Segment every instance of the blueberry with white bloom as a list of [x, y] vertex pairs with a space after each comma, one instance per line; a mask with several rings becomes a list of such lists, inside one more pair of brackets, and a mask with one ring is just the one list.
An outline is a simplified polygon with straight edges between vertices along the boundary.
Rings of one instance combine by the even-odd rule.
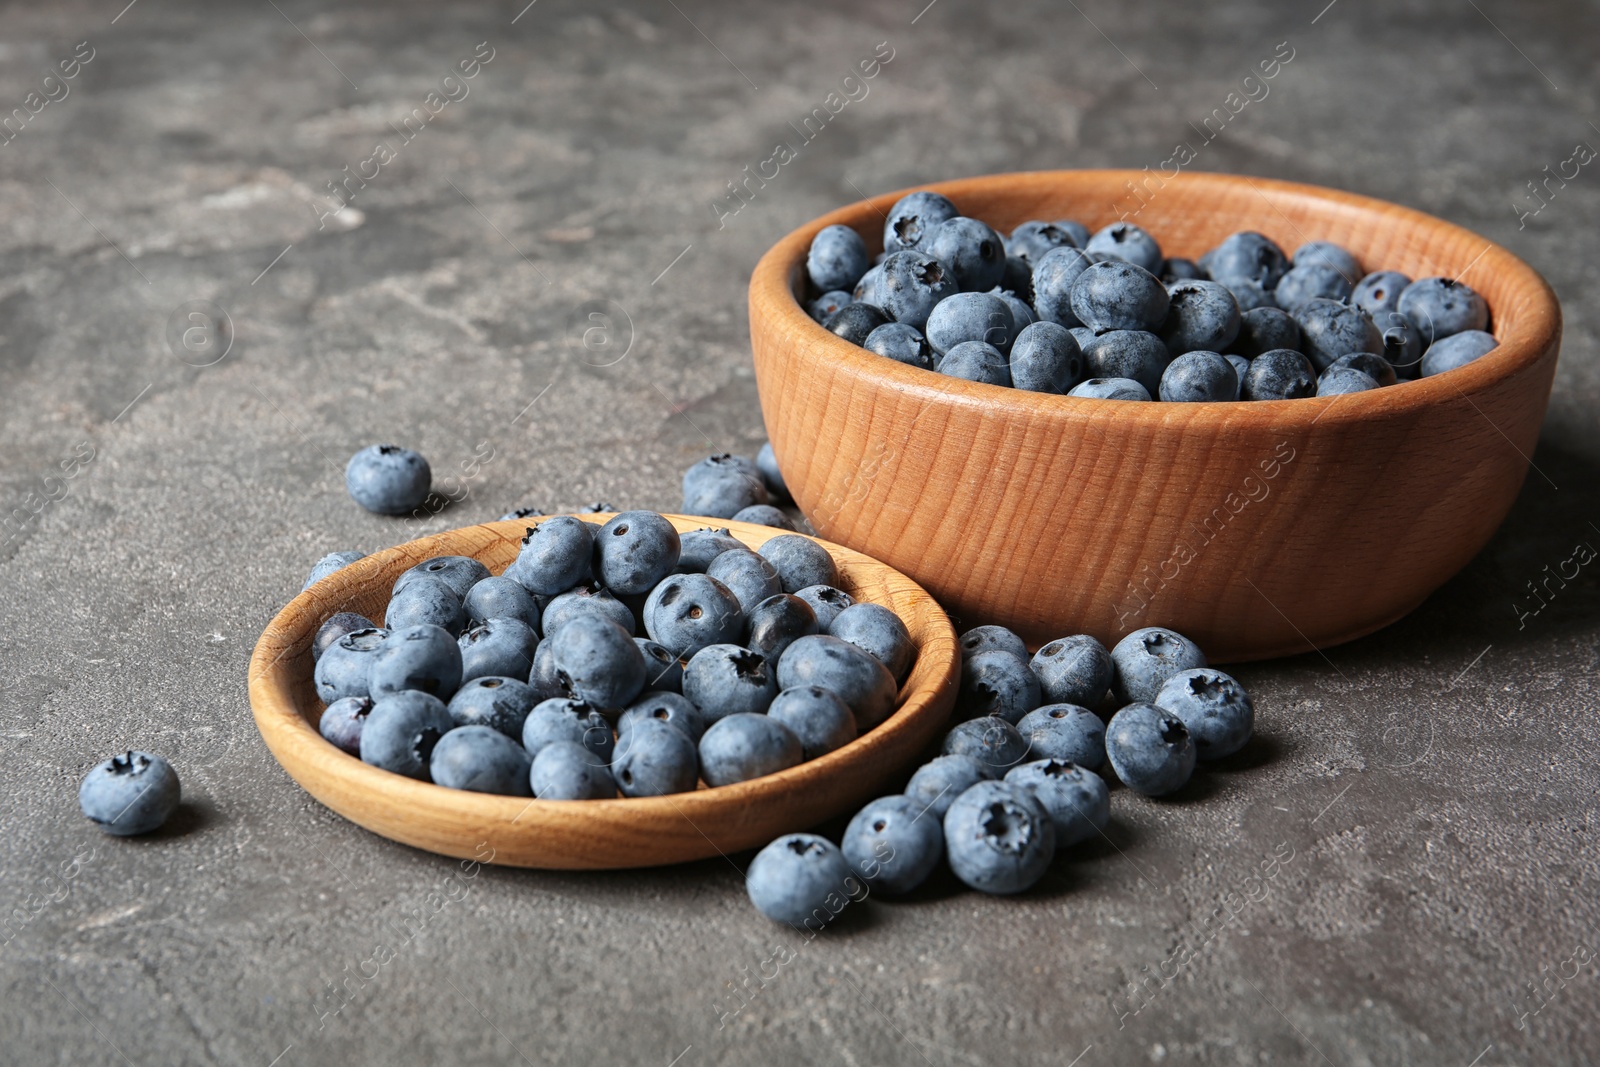
[[1364, 272], [1358, 259], [1345, 248], [1329, 241], [1317, 240], [1304, 243], [1295, 252], [1292, 261], [1294, 267], [1313, 265], [1323, 266], [1333, 269], [1347, 279], [1352, 287], [1363, 276]]
[[1349, 299], [1350, 303], [1365, 310], [1377, 320], [1382, 312], [1398, 311], [1399, 300], [1402, 293], [1411, 283], [1412, 279], [1401, 272], [1386, 270], [1369, 273], [1356, 284]]
[[546, 640], [540, 643], [534, 655], [533, 664], [528, 677], [528, 685], [539, 700], [570, 696], [568, 689], [558, 674], [551, 654], [553, 650], [550, 642]]
[[763, 555], [746, 547], [726, 551], [713, 560], [706, 572], [707, 576], [721, 583], [735, 595], [743, 611], [747, 612], [769, 597], [784, 591], [779, 573], [773, 563]]
[[1032, 264], [1054, 247], [1081, 247], [1072, 232], [1053, 223], [1039, 220], [1032, 220], [1021, 223], [1013, 230], [1008, 241], [1008, 253]]
[[744, 507], [771, 502], [759, 468], [750, 460], [724, 453], [711, 456], [694, 464], [683, 476], [683, 512], [687, 514], [729, 518]]
[[651, 638], [677, 657], [686, 659], [709, 645], [737, 642], [742, 636], [746, 620], [738, 598], [726, 585], [706, 574], [690, 573], [671, 576], [661, 582], [646, 600], [643, 612], [645, 627]]
[[642, 691], [645, 679], [645, 660], [629, 633], [608, 620], [592, 614], [579, 614], [570, 619], [549, 637], [554, 665], [565, 686], [574, 696], [601, 708], [623, 708]]
[[835, 290], [827, 292], [807, 303], [806, 308], [808, 313], [812, 319], [820, 323], [829, 318], [832, 314], [853, 301], [851, 292], [844, 290]]
[[1372, 378], [1380, 386], [1390, 386], [1396, 384], [1398, 380], [1395, 369], [1381, 356], [1370, 353], [1351, 353], [1341, 357], [1329, 366], [1329, 371], [1344, 368], [1352, 368], [1361, 372]]
[[[882, 308], [882, 294], [881, 287], [883, 275], [883, 268], [881, 262], [871, 267], [862, 277], [849, 295], [850, 299], [844, 303], [861, 302]], [[846, 305], [841, 304], [829, 311], [829, 315]], [[824, 321], [829, 316], [824, 316], [820, 321]]]
[[368, 679], [369, 694], [376, 700], [407, 690], [416, 690], [448, 701], [461, 682], [462, 658], [456, 639], [447, 631], [428, 623], [393, 630], [373, 654]]
[[1057, 849], [1065, 848], [1099, 836], [1109, 821], [1109, 791], [1103, 779], [1092, 771], [1069, 760], [1045, 759], [1020, 765], [1005, 774], [1004, 782], [1029, 791], [1055, 824]]
[[1114, 715], [1107, 728], [1106, 741], [1108, 759], [1119, 779], [1132, 790], [1148, 796], [1166, 795], [1180, 789], [1191, 777], [1196, 761], [1196, 750], [1188, 729], [1177, 716], [1154, 705], [1140, 702], [1128, 704]]
[[872, 800], [852, 818], [843, 835], [841, 849], [847, 861], [873, 891], [891, 895], [906, 894], [921, 885], [933, 871], [943, 854], [944, 838], [942, 820], [925, 810], [924, 806], [906, 795], [891, 795]]
[[892, 714], [898, 693], [894, 677], [881, 662], [856, 646], [838, 638], [826, 635], [814, 635], [797, 639], [780, 657], [777, 670], [777, 683], [780, 690], [802, 686], [816, 686], [833, 691], [850, 707], [856, 718], [859, 731], [867, 731], [880, 724]]
[[1232, 676], [1208, 667], [1185, 670], [1169, 678], [1157, 694], [1153, 703], [1182, 720], [1194, 742], [1197, 758], [1202, 761], [1215, 760], [1234, 754], [1247, 743], [1253, 733], [1253, 704], [1246, 690]]
[[883, 245], [885, 252], [890, 254], [906, 249], [918, 248], [929, 233], [941, 223], [958, 215], [955, 205], [942, 195], [929, 191], [920, 191], [909, 194], [894, 205], [885, 219]]
[[686, 661], [662, 645], [650, 639], [636, 636], [634, 640], [646, 663], [645, 691], [681, 692], [682, 670]]
[[105, 832], [117, 836], [132, 836], [151, 832], [162, 826], [178, 806], [181, 798], [181, 785], [177, 775], [166, 758], [139, 750], [130, 750], [99, 763], [81, 781], [79, 793], [80, 811]]
[[593, 535], [588, 524], [571, 516], [556, 516], [527, 527], [516, 559], [505, 570], [504, 577], [515, 581], [536, 596], [555, 596], [590, 577], [593, 552]]
[[897, 681], [904, 679], [915, 656], [915, 646], [904, 623], [896, 613], [881, 605], [870, 603], [860, 603], [847, 608], [832, 620], [827, 632], [864, 650], [885, 665]]
[[733, 521], [755, 524], [791, 531], [796, 529], [793, 523], [783, 511], [771, 505], [753, 505], [741, 510], [731, 517]]
[[438, 579], [429, 577], [412, 580], [393, 595], [385, 610], [385, 625], [392, 630], [425, 623], [441, 627], [453, 634], [459, 634], [465, 626], [466, 617], [461, 598], [449, 585]]
[[302, 592], [329, 575], [356, 561], [365, 557], [364, 553], [349, 551], [336, 551], [323, 556], [313, 566], [302, 588]]
[[318, 724], [319, 732], [323, 738], [348, 754], [359, 756], [360, 735], [374, 702], [369, 697], [347, 697], [336, 701], [325, 708]]
[[866, 302], [853, 302], [831, 315], [822, 325], [830, 332], [854, 345], [862, 346], [873, 331], [891, 321], [890, 316], [882, 309]]
[[761, 777], [798, 765], [802, 761], [803, 753], [800, 741], [785, 725], [765, 714], [737, 713], [719, 719], [709, 727], [699, 741], [701, 775], [710, 787], [724, 786]]
[[1030, 712], [1017, 723], [1017, 730], [1028, 744], [1030, 758], [1060, 760], [1096, 770], [1105, 760], [1104, 725], [1095, 713], [1082, 706], [1070, 704], [1049, 704]]
[[864, 242], [856, 231], [844, 225], [830, 225], [820, 230], [812, 240], [807, 257], [807, 272], [813, 286], [819, 291], [846, 290], [852, 288], [871, 265], [871, 259]]
[[1165, 321], [1161, 324], [1160, 335], [1172, 356], [1200, 350], [1221, 352], [1235, 341], [1241, 325], [1241, 315], [1236, 298], [1226, 287], [1214, 282], [1201, 280], [1187, 280], [1173, 283], [1169, 288], [1169, 307]]
[[432, 753], [439, 739], [456, 727], [443, 702], [433, 695], [415, 690], [403, 690], [376, 699], [361, 732], [359, 755], [362, 761], [376, 767], [419, 780], [427, 780]]
[[1264, 290], [1272, 290], [1289, 267], [1287, 257], [1275, 242], [1259, 233], [1246, 231], [1230, 235], [1216, 248], [1202, 256], [1199, 262], [1214, 280], [1225, 283], [1236, 281], [1249, 281]]
[[364, 616], [351, 612], [337, 612], [323, 622], [314, 636], [312, 644], [312, 652], [314, 661], [320, 660], [326, 650], [347, 634], [360, 630], [377, 628], [373, 622]]
[[975, 758], [989, 770], [995, 777], [1028, 758], [1028, 743], [1014, 725], [1003, 719], [988, 716], [960, 722], [947, 733], [941, 744], [941, 755], [965, 755]]
[[1075, 397], [1133, 401], [1152, 401], [1151, 395], [1141, 383], [1127, 378], [1091, 378], [1073, 387], [1067, 395]]
[[970, 887], [991, 894], [1014, 894], [1028, 889], [1042, 878], [1055, 854], [1056, 834], [1054, 821], [1030, 791], [1006, 782], [988, 781], [976, 783], [955, 800], [943, 818], [948, 863], [958, 878]]
[[1234, 369], [1236, 377], [1236, 388], [1233, 396], [1227, 399], [1238, 400], [1242, 398], [1243, 377], [1248, 370], [1250, 361], [1244, 357], [1231, 353], [1225, 353], [1224, 357]]
[[1192, 351], [1177, 357], [1164, 371], [1159, 384], [1160, 400], [1167, 402], [1208, 402], [1231, 401], [1240, 393], [1241, 384], [1233, 364], [1215, 351]]
[[1034, 263], [1032, 278], [1034, 297], [1033, 305], [1039, 320], [1053, 322], [1067, 328], [1083, 325], [1071, 305], [1072, 290], [1077, 280], [1093, 262], [1086, 253], [1076, 248], [1061, 246], [1047, 252]]
[[547, 637], [552, 636], [568, 621], [581, 615], [587, 615], [602, 618], [620, 627], [631, 636], [635, 631], [635, 620], [632, 610], [602, 585], [590, 582], [578, 585], [550, 599], [541, 617], [541, 629]]
[[360, 506], [374, 513], [392, 515], [407, 514], [420, 506], [427, 497], [431, 487], [431, 470], [427, 461], [417, 452], [392, 444], [367, 446], [351, 457], [344, 472], [347, 492]]
[[1371, 317], [1360, 309], [1330, 299], [1314, 298], [1291, 310], [1302, 333], [1302, 350], [1319, 372], [1325, 369], [1337, 358], [1351, 352], [1377, 352], [1383, 349], [1383, 337]]
[[1366, 373], [1355, 368], [1346, 366], [1338, 368], [1330, 367], [1319, 376], [1316, 396], [1321, 397], [1334, 396], [1373, 390], [1380, 387], [1378, 382]]
[[807, 602], [792, 594], [778, 594], [760, 602], [747, 614], [746, 647], [762, 655], [774, 668], [781, 655], [795, 640], [820, 632], [815, 612]]
[[1243, 279], [1233, 279], [1217, 278], [1217, 282], [1224, 285], [1233, 295], [1241, 310], [1241, 314], [1258, 309], [1279, 307], [1272, 292], [1264, 288], [1254, 281]]
[[680, 556], [677, 569], [681, 572], [694, 572], [703, 573], [716, 556], [729, 549], [745, 547], [742, 542], [732, 536], [728, 528], [703, 528], [680, 534]]
[[372, 664], [376, 655], [391, 634], [388, 630], [375, 627], [348, 632], [328, 647], [317, 661], [314, 673], [314, 682], [318, 697], [326, 706], [344, 697], [368, 697]]
[[1119, 261], [1093, 263], [1074, 281], [1071, 298], [1073, 312], [1082, 323], [1098, 333], [1114, 330], [1132, 330], [1155, 331], [1161, 327], [1168, 313], [1170, 300], [1166, 289], [1152, 273], [1135, 264]]
[[1250, 360], [1265, 352], [1280, 349], [1298, 350], [1301, 340], [1299, 326], [1288, 313], [1277, 307], [1259, 307], [1241, 313], [1239, 332], [1229, 350]]
[[659, 796], [692, 791], [698, 779], [698, 754], [696, 742], [681, 730], [664, 721], [648, 717], [637, 720], [620, 738], [611, 765], [611, 771], [617, 787], [625, 797]]
[[1026, 645], [1022, 638], [1006, 627], [991, 624], [977, 626], [965, 631], [960, 635], [958, 643], [964, 660], [983, 652], [996, 651], [1009, 652], [1019, 657], [1027, 658], [1028, 653]]
[[1041, 704], [1038, 678], [1031, 669], [1026, 659], [1008, 652], [994, 651], [963, 658], [960, 687], [957, 698], [957, 714], [967, 718], [992, 715], [1014, 724]]
[[1300, 352], [1287, 349], [1267, 351], [1252, 359], [1241, 383], [1241, 395], [1244, 400], [1274, 400], [1303, 398], [1316, 395], [1317, 374], [1310, 361]]
[[1053, 322], [1039, 321], [1026, 326], [1018, 333], [1010, 351], [1010, 368], [1013, 388], [1056, 394], [1066, 393], [1084, 374], [1085, 359], [1077, 341], [1067, 329]]
[[619, 744], [631, 728], [643, 719], [665, 724], [678, 730], [696, 744], [710, 723], [686, 697], [674, 692], [646, 692], [619, 716], [617, 727]]
[[815, 540], [801, 535], [780, 535], [769, 539], [756, 551], [774, 566], [784, 592], [794, 593], [806, 587], [816, 585], [835, 586], [838, 580], [837, 566], [830, 552]]
[[999, 283], [1004, 272], [1005, 260], [1004, 243], [996, 232], [982, 221], [962, 216], [955, 216], [940, 223], [919, 245], [919, 249], [948, 266], [954, 275], [959, 289], [966, 292], [985, 292]]
[[1424, 349], [1421, 331], [1397, 311], [1383, 311], [1378, 313], [1375, 322], [1381, 333], [1383, 346], [1381, 355], [1394, 369], [1398, 378], [1412, 379], [1419, 378]]
[[1474, 329], [1458, 333], [1434, 342], [1423, 355], [1420, 374], [1425, 377], [1445, 372], [1466, 365], [1498, 347], [1498, 341], [1490, 334], [1481, 330]]
[[1351, 294], [1353, 286], [1351, 279], [1332, 266], [1319, 263], [1309, 263], [1304, 265], [1296, 265], [1281, 278], [1274, 292], [1274, 298], [1280, 307], [1292, 311], [1309, 300], [1321, 298], [1347, 302]]
[[982, 341], [968, 341], [955, 346], [946, 353], [937, 368], [941, 374], [970, 381], [1011, 388], [1013, 382], [1010, 373], [1008, 360], [997, 348]]
[[486, 676], [466, 681], [449, 700], [446, 708], [456, 726], [477, 725], [489, 726], [512, 738], [520, 739], [526, 718], [540, 700], [531, 685], [512, 677]]
[[621, 512], [605, 523], [595, 540], [596, 555], [594, 568], [597, 578], [614, 593], [620, 595], [648, 594], [658, 582], [675, 571], [680, 553], [680, 536], [671, 522], [658, 513], [641, 510]]
[[839, 613], [853, 604], [854, 600], [848, 594], [833, 586], [825, 584], [818, 584], [796, 590], [794, 594], [809, 605], [816, 615], [819, 632], [825, 632], [832, 621]]
[[1013, 336], [1014, 318], [1008, 305], [998, 297], [988, 292], [962, 292], [942, 300], [929, 316], [925, 332], [929, 344], [941, 355], [963, 342], [978, 341], [987, 343], [1003, 353], [1010, 348]]
[[929, 370], [935, 369], [937, 357], [932, 347], [920, 331], [906, 323], [892, 322], [875, 328], [865, 341], [863, 347], [877, 354], [907, 365]]
[[511, 618], [498, 618], [489, 620], [463, 633], [457, 640], [461, 651], [463, 681], [492, 676], [512, 678], [528, 677], [538, 642], [537, 634], [524, 622]]
[[1163, 282], [1170, 286], [1174, 282], [1186, 280], [1210, 280], [1205, 270], [1192, 260], [1180, 257], [1167, 257], [1163, 261], [1160, 271], [1156, 272]]
[[957, 797], [973, 784], [998, 777], [996, 770], [970, 754], [949, 754], [936, 757], [920, 767], [912, 776], [905, 789], [905, 794], [942, 823], [944, 815]]
[[855, 719], [849, 707], [833, 692], [816, 686], [787, 688], [776, 695], [766, 711], [768, 715], [788, 727], [801, 742], [803, 758], [807, 760], [818, 758], [854, 740], [859, 735]]
[[1134, 224], [1125, 222], [1115, 222], [1094, 233], [1085, 246], [1086, 251], [1103, 254], [1138, 266], [1154, 275], [1161, 270], [1164, 258], [1158, 242], [1146, 231]]
[[1030, 305], [1014, 291], [998, 286], [994, 289], [990, 290], [990, 294], [996, 297], [1006, 304], [1012, 315], [1013, 327], [1012, 334], [1013, 338], [1025, 328], [1035, 322], [1037, 318]]
[[1114, 670], [1112, 687], [1115, 697], [1122, 704], [1151, 701], [1168, 678], [1182, 671], [1207, 665], [1205, 655], [1194, 642], [1173, 630], [1157, 626], [1135, 630], [1117, 643], [1110, 652]]
[[1032, 658], [1030, 665], [1040, 682], [1042, 700], [1047, 704], [1071, 704], [1095, 707], [1104, 698], [1112, 682], [1113, 668], [1109, 652], [1093, 636], [1080, 634], [1054, 640], [1042, 646]]
[[429, 763], [432, 782], [444, 787], [503, 795], [527, 797], [532, 795], [530, 780], [531, 758], [520, 744], [493, 728], [481, 725], [460, 726], [446, 733], [433, 748]]
[[530, 773], [530, 784], [534, 796], [542, 800], [584, 800], [613, 799], [616, 794], [616, 786], [609, 766], [595, 761], [593, 754], [579, 744], [569, 741], [557, 741], [546, 746], [533, 758]]
[[746, 873], [746, 892], [757, 911], [770, 920], [814, 931], [821, 930], [861, 894], [862, 888], [838, 847], [826, 839], [812, 834], [797, 833], [783, 836], [770, 843], [756, 855]]
[[1444, 338], [1465, 331], [1484, 331], [1488, 324], [1488, 308], [1482, 297], [1465, 283], [1441, 277], [1428, 277], [1417, 280], [1403, 290], [1396, 309], [1419, 329], [1425, 348]]
[[540, 626], [543, 604], [519, 583], [502, 576], [490, 576], [479, 581], [470, 588], [462, 603], [469, 626], [477, 626], [491, 619], [502, 618], [516, 619], [536, 631]]
[[908, 250], [893, 253], [883, 263], [883, 274], [876, 284], [882, 308], [891, 318], [920, 330], [924, 328], [933, 309], [941, 301], [959, 291], [957, 282], [951, 270], [938, 260], [919, 251]]
[[590, 761], [602, 765], [609, 763], [614, 750], [614, 739], [611, 725], [598, 709], [578, 698], [554, 698], [540, 702], [528, 713], [519, 736], [523, 746], [530, 756], [536, 757], [546, 746], [560, 742], [571, 742], [581, 745], [589, 755]]
[[452, 590], [458, 598], [463, 598], [477, 582], [490, 576], [489, 569], [476, 559], [462, 556], [437, 556], [424, 561], [403, 572], [393, 583], [391, 595], [397, 595], [412, 582], [422, 579], [435, 579], [442, 582]]
[[1113, 330], [1096, 336], [1084, 350], [1086, 373], [1093, 379], [1130, 379], [1139, 383], [1150, 397], [1158, 395], [1161, 378], [1172, 358], [1165, 344], [1155, 334], [1138, 330]]
[[697, 707], [708, 722], [715, 722], [730, 715], [764, 713], [778, 692], [775, 670], [760, 653], [731, 644], [715, 644], [702, 649], [689, 659], [683, 678], [683, 695]]

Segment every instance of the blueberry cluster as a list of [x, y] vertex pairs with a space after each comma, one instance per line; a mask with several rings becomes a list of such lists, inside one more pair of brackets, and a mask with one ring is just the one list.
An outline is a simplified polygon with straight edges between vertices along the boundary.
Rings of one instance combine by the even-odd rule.
[[725, 453], [709, 456], [688, 469], [682, 478], [683, 513], [755, 523], [794, 531], [795, 527], [786, 514], [773, 504], [790, 498], [770, 442], [763, 446], [754, 459]]
[[1118, 221], [1093, 234], [1073, 220], [1023, 222], [1006, 239], [938, 194], [921, 190], [898, 201], [885, 220], [883, 253], [874, 261], [859, 233], [837, 224], [818, 231], [807, 256], [811, 316], [836, 335], [900, 363], [964, 379], [1040, 392], [1109, 399], [1181, 402], [1290, 399], [1358, 392], [1455, 369], [1496, 348], [1484, 299], [1462, 282], [1439, 277], [1414, 280], [1392, 270], [1366, 274], [1354, 255], [1330, 241], [1308, 241], [1290, 259], [1274, 241], [1256, 232], [1235, 233], [1197, 261], [1165, 257], [1156, 239], [1137, 225]]
[[[1110, 798], [1104, 768], [1134, 792], [1155, 797], [1173, 793], [1188, 782], [1198, 761], [1218, 760], [1242, 749], [1254, 730], [1251, 697], [1235, 679], [1209, 666], [1196, 644], [1170, 629], [1151, 627], [1131, 633], [1108, 652], [1093, 636], [1077, 635], [1048, 642], [1030, 657], [1021, 638], [1001, 626], [982, 626], [963, 633], [958, 723], [943, 739], [940, 754], [914, 772], [902, 793], [873, 800], [854, 816], [838, 846], [814, 834], [790, 834], [762, 849], [746, 873], [747, 894], [763, 916], [795, 925], [823, 924], [866, 890], [892, 896], [915, 890], [944, 859], [955, 876], [972, 888], [997, 895], [1022, 892], [1040, 880], [1058, 851], [1097, 837], [1109, 822]], [[1116, 708], [1107, 723], [1099, 712]]]
[[395, 581], [383, 625], [344, 611], [325, 621], [313, 640], [314, 682], [325, 708], [318, 727], [326, 740], [373, 766], [452, 788], [556, 800], [654, 796], [750, 780], [823, 756], [888, 719], [916, 653], [909, 631], [891, 610], [844, 593], [832, 555], [817, 542], [797, 534], [778, 534], [754, 551], [720, 528], [682, 533], [657, 512], [626, 510], [602, 525], [567, 516], [542, 517], [526, 527], [517, 558], [497, 577], [474, 558], [437, 556], [408, 569]]

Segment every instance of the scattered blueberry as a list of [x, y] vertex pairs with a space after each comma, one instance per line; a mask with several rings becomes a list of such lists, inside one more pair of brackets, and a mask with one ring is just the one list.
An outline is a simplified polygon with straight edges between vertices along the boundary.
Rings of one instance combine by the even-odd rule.
[[855, 898], [861, 888], [839, 848], [826, 839], [812, 834], [797, 833], [783, 836], [770, 843], [756, 855], [746, 873], [746, 892], [757, 911], [770, 920], [818, 931], [839, 914]]
[[431, 471], [427, 461], [419, 453], [391, 444], [367, 446], [351, 457], [345, 471], [346, 488], [350, 496], [363, 508], [378, 514], [399, 515], [408, 513], [419, 507], [427, 497], [431, 487]]
[[1075, 704], [1093, 708], [1105, 697], [1113, 679], [1113, 667], [1109, 653], [1099, 641], [1090, 635], [1075, 635], [1048, 642], [1032, 657], [1031, 666], [1040, 681], [1041, 697], [1046, 704]]
[[945, 814], [956, 798], [977, 782], [997, 777], [997, 769], [969, 754], [948, 754], [939, 756], [921, 766], [912, 776], [904, 792], [941, 823]]
[[961, 667], [961, 679], [956, 708], [957, 715], [969, 718], [992, 715], [1013, 724], [1040, 705], [1040, 684], [1025, 658], [1009, 652], [992, 651], [964, 657]]
[[933, 871], [944, 852], [944, 833], [941, 819], [928, 812], [925, 805], [904, 794], [879, 798], [867, 804], [852, 818], [843, 835], [840, 849], [850, 866], [873, 891], [891, 895], [906, 894], [921, 885]]
[[111, 757], [92, 768], [81, 782], [79, 793], [80, 810], [105, 832], [116, 836], [134, 836], [152, 832], [162, 826], [178, 806], [181, 798], [181, 784], [175, 771], [164, 757], [139, 750], [129, 750], [123, 755]]
[[958, 724], [947, 733], [941, 745], [941, 755], [964, 755], [973, 757], [983, 764], [995, 778], [1028, 757], [1028, 742], [1010, 722], [992, 716], [968, 720]]
[[1024, 716], [1017, 724], [1017, 730], [1029, 746], [1029, 755], [1035, 759], [1061, 760], [1097, 770], [1105, 761], [1104, 725], [1096, 714], [1085, 707], [1066, 703], [1057, 703], [1042, 706]]
[[1205, 656], [1194, 642], [1170, 629], [1159, 627], [1146, 627], [1132, 632], [1119, 641], [1110, 653], [1114, 669], [1112, 686], [1113, 692], [1119, 703], [1126, 704], [1151, 701], [1168, 678], [1181, 671], [1206, 666]]
[[759, 470], [773, 499], [789, 499], [790, 495], [776, 458], [774, 449], [770, 441], [763, 444], [755, 458], [755, 463]]
[[1020, 765], [1005, 774], [1004, 783], [1026, 790], [1046, 812], [1054, 824], [1057, 849], [1066, 848], [1098, 836], [1109, 821], [1109, 792], [1103, 779], [1088, 769], [1071, 761], [1051, 758]]
[[791, 531], [795, 530], [794, 524], [782, 510], [771, 505], [753, 505], [741, 510], [731, 517], [733, 521], [743, 522], [772, 527]]
[[951, 869], [962, 882], [975, 889], [992, 894], [1015, 894], [1030, 888], [1044, 875], [1056, 851], [1055, 823], [1031, 792], [1005, 782], [985, 781], [972, 786], [959, 796], [944, 815], [944, 828], [947, 856]]
[[711, 456], [692, 466], [683, 476], [683, 510], [685, 514], [729, 518], [747, 506], [769, 503], [770, 497], [760, 470], [751, 460], [724, 453]]
[[704, 572], [716, 556], [730, 549], [745, 547], [742, 542], [732, 536], [727, 528], [702, 528], [679, 535], [681, 548], [678, 568], [680, 572]]
[[1178, 717], [1151, 704], [1130, 703], [1115, 714], [1107, 727], [1106, 744], [1108, 759], [1119, 779], [1132, 790], [1150, 796], [1159, 796], [1171, 793], [1182, 787], [1191, 777], [1196, 761], [1195, 747], [1188, 730]]
[[1247, 743], [1253, 733], [1253, 704], [1246, 690], [1229, 675], [1208, 667], [1201, 667], [1180, 672], [1165, 682], [1152, 703], [1180, 719], [1192, 737], [1197, 757], [1202, 761], [1219, 759], [1234, 754]]
[[1007, 628], [997, 625], [980, 625], [963, 632], [958, 641], [964, 660], [985, 651], [1005, 651], [1026, 659], [1028, 655], [1027, 646], [1019, 636]]

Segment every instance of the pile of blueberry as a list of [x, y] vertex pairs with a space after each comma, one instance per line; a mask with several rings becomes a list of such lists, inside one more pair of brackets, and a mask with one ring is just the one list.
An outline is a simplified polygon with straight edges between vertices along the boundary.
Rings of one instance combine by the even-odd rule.
[[[1100, 835], [1109, 820], [1109, 793], [1102, 766], [1134, 792], [1155, 797], [1176, 792], [1188, 782], [1198, 761], [1217, 760], [1239, 751], [1253, 734], [1254, 714], [1250, 696], [1234, 678], [1210, 667], [1194, 642], [1170, 629], [1153, 626], [1130, 633], [1109, 652], [1092, 636], [1077, 635], [1049, 642], [1030, 658], [1020, 637], [1001, 626], [982, 626], [961, 635], [962, 672], [957, 724], [943, 739], [941, 754], [915, 771], [902, 793], [873, 800], [850, 820], [839, 846], [815, 834], [787, 834], [762, 849], [746, 872], [747, 893], [763, 916], [795, 925], [823, 924], [866, 890], [891, 896], [908, 893], [927, 879], [943, 857], [960, 881], [984, 893], [1009, 894], [1027, 890], [1043, 876], [1057, 852]], [[1096, 711], [1115, 707], [1107, 723]]]
[[[807, 536], [780, 533], [755, 551], [715, 527], [681, 534], [657, 512], [626, 510], [602, 525], [567, 516], [541, 518], [527, 528], [517, 557], [499, 577], [470, 557], [438, 557], [419, 563], [396, 579], [382, 627], [354, 613], [338, 613], [323, 623], [313, 642], [316, 693], [326, 706], [318, 727], [325, 739], [374, 766], [443, 786], [509, 795], [571, 800], [661, 795], [740, 782], [786, 769], [840, 747], [889, 718], [916, 651], [906, 626], [889, 608], [855, 601], [842, 589], [831, 553]], [[328, 556], [312, 572], [317, 579], [338, 563]]]
[[885, 220], [882, 255], [873, 261], [860, 234], [842, 225], [826, 226], [813, 239], [807, 258], [811, 316], [837, 335], [898, 362], [958, 378], [1040, 392], [1111, 399], [1180, 402], [1289, 399], [1364, 391], [1461, 367], [1496, 347], [1484, 299], [1464, 283], [1440, 277], [1413, 280], [1393, 270], [1366, 274], [1354, 255], [1329, 241], [1308, 241], [1290, 259], [1274, 241], [1256, 232], [1237, 232], [1196, 261], [1165, 257], [1156, 239], [1135, 224], [1116, 222], [1093, 234], [1073, 220], [1023, 222], [1006, 239], [935, 192], [921, 191], [900, 199]]

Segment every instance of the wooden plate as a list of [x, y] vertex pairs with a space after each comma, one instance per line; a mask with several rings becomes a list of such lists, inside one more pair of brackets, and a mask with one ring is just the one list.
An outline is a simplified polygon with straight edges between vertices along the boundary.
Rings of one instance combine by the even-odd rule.
[[[498, 574], [515, 558], [527, 521], [504, 521], [458, 529], [384, 550], [342, 569], [296, 597], [270, 623], [255, 646], [249, 673], [250, 698], [258, 729], [277, 760], [295, 781], [329, 808], [377, 834], [430, 852], [512, 866], [570, 869], [641, 867], [682, 862], [747, 849], [845, 812], [884, 792], [887, 781], [914, 760], [945, 726], [954, 698], [959, 656], [951, 624], [933, 598], [905, 576], [857, 552], [824, 541], [839, 567], [842, 588], [857, 599], [887, 605], [904, 620], [918, 649], [893, 717], [842, 749], [782, 772], [745, 783], [664, 797], [580, 802], [539, 801], [454, 790], [414, 780], [366, 765], [324, 740], [316, 730], [323, 706], [314, 693], [311, 639], [324, 619], [343, 609], [381, 619], [395, 577], [420, 561], [439, 555], [473, 556]], [[668, 515], [681, 532], [716, 524], [753, 548], [784, 531], [745, 523]], [[578, 516], [602, 523], [609, 513]]]

